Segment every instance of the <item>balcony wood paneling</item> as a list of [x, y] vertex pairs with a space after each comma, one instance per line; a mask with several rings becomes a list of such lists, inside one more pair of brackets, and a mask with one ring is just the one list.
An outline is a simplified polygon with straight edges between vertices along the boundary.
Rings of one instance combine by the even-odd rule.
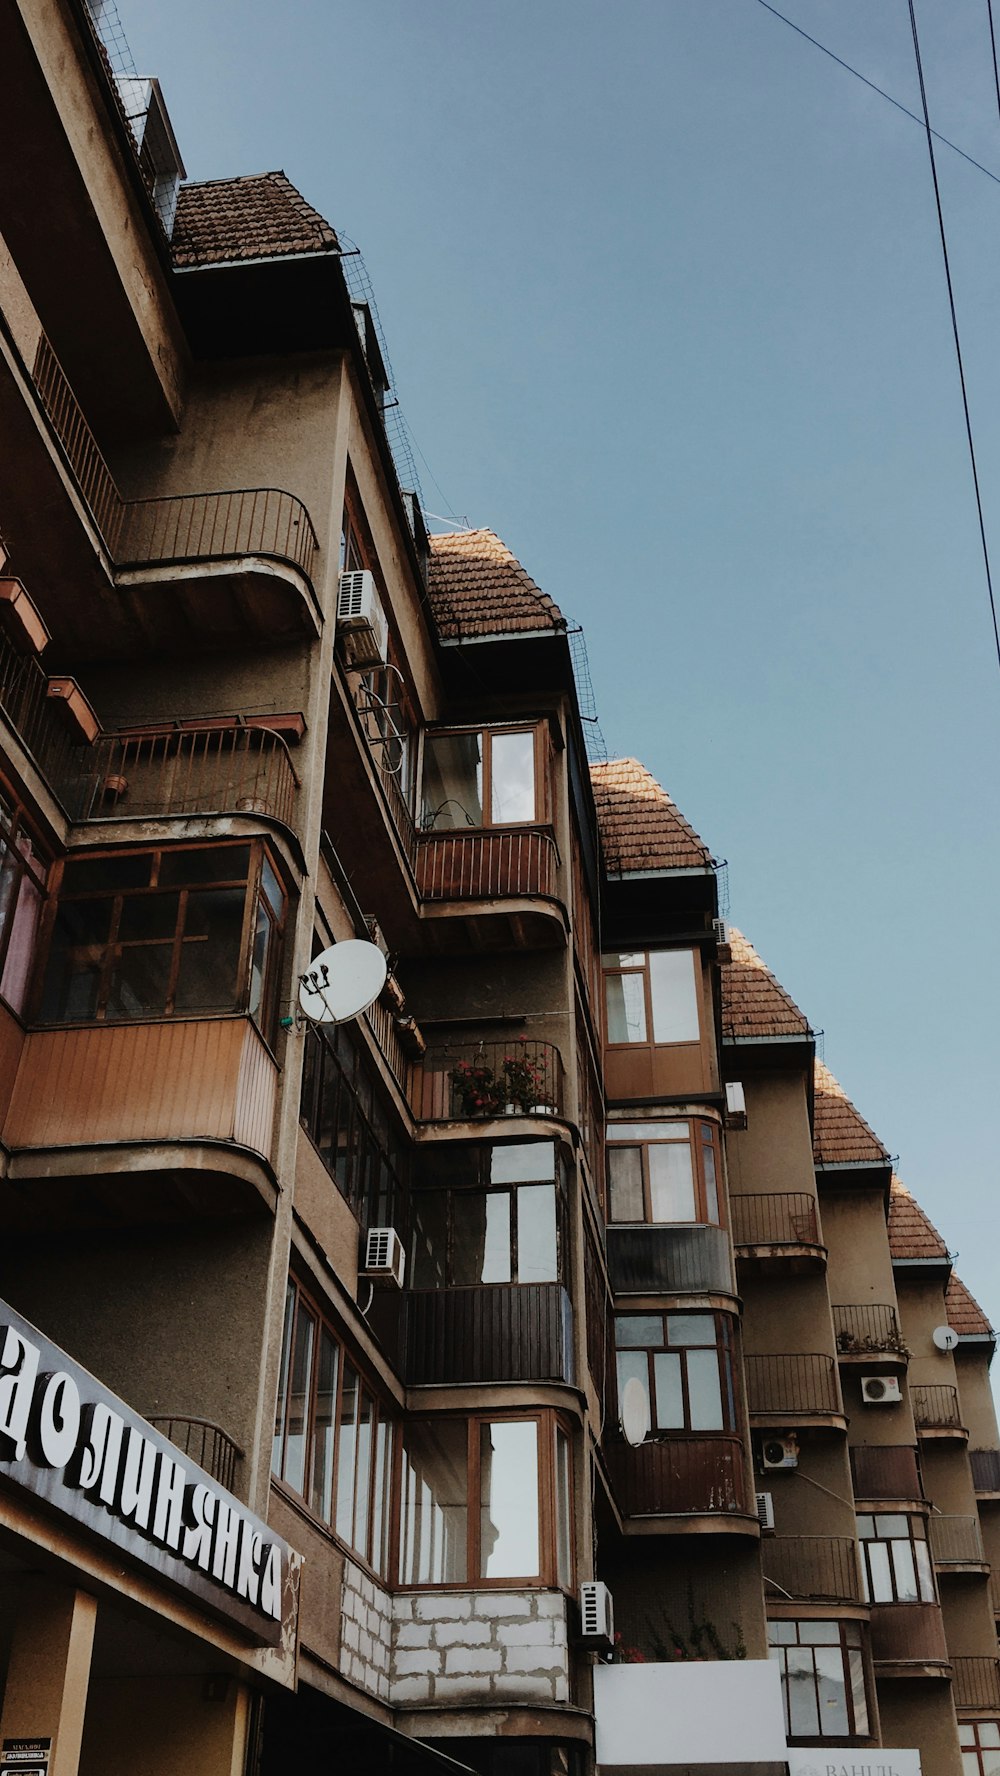
[[572, 1307], [567, 1292], [558, 1282], [412, 1291], [404, 1297], [404, 1377], [409, 1385], [438, 1385], [530, 1381], [574, 1384]]
[[863, 1500], [894, 1499], [916, 1500], [923, 1497], [915, 1448], [902, 1446], [853, 1447], [850, 1452], [854, 1497]]
[[793, 1599], [856, 1602], [861, 1600], [860, 1577], [856, 1545], [851, 1537], [780, 1535], [765, 1538], [762, 1544], [762, 1566], [765, 1578], [780, 1597], [782, 1593]]
[[952, 1660], [953, 1674], [953, 1694], [956, 1707], [965, 1710], [982, 1710], [995, 1715], [1000, 1709], [1000, 1661], [995, 1657], [954, 1656]]
[[843, 1410], [836, 1365], [833, 1358], [822, 1353], [749, 1354], [745, 1360], [750, 1412], [756, 1419], [774, 1421], [843, 1417]]
[[728, 1234], [714, 1226], [647, 1225], [609, 1228], [607, 1232], [607, 1253], [610, 1281], [616, 1294], [704, 1293], [732, 1293], [734, 1288]]
[[739, 1437], [673, 1436], [654, 1440], [648, 1439], [636, 1448], [616, 1441], [607, 1448], [607, 1461], [619, 1506], [624, 1516], [642, 1516], [754, 1514], [747, 1480], [745, 1451]]
[[11, 1149], [48, 1148], [177, 1140], [231, 1142], [268, 1157], [276, 1091], [276, 1067], [264, 1043], [246, 1017], [103, 1025], [30, 1031], [26, 1039], [2, 1136]]
[[941, 1611], [937, 1604], [907, 1604], [871, 1605], [871, 1634], [873, 1658], [881, 1663], [945, 1664], [949, 1659]]

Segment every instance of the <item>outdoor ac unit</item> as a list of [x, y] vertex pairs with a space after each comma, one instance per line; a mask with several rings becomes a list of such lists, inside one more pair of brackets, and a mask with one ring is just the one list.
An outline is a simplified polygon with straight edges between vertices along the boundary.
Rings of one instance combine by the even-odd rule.
[[388, 647], [388, 623], [376, 589], [373, 573], [367, 570], [344, 572], [340, 575], [337, 611], [338, 634], [343, 638], [346, 662], [357, 670], [386, 663]]
[[725, 1085], [726, 1107], [726, 1127], [733, 1129], [745, 1129], [747, 1125], [747, 1114], [744, 1088], [741, 1082], [730, 1082]]
[[775, 1526], [773, 1499], [771, 1492], [757, 1492], [755, 1496], [756, 1506], [756, 1512], [762, 1531], [773, 1531]]
[[580, 1584], [581, 1642], [597, 1650], [612, 1650], [614, 1643], [614, 1625], [612, 1596], [605, 1583], [601, 1581], [590, 1581]]
[[865, 1404], [896, 1404], [901, 1402], [900, 1382], [895, 1376], [861, 1376], [861, 1389], [862, 1399]]
[[727, 921], [721, 918], [713, 920], [713, 926], [716, 938], [718, 958], [721, 962], [728, 962], [732, 961], [731, 942], [731, 927]]
[[797, 1435], [793, 1433], [783, 1436], [766, 1437], [762, 1440], [760, 1451], [760, 1466], [763, 1471], [788, 1470], [797, 1468], [799, 1456]]
[[377, 1227], [367, 1230], [364, 1273], [371, 1280], [386, 1280], [399, 1289], [403, 1286], [405, 1266], [405, 1252], [401, 1241], [395, 1229], [390, 1227]]

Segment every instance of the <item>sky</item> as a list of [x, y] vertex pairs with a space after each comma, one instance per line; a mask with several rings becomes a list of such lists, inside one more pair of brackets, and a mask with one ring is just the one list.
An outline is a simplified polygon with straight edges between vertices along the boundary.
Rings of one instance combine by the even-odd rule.
[[[118, 0], [138, 71], [159, 76], [191, 179], [281, 168], [325, 217], [360, 246], [372, 281], [429, 512], [497, 531], [547, 593], [584, 628], [608, 754], [640, 757], [727, 867], [732, 916], [824, 1037], [825, 1057], [957, 1254], [959, 1273], [1000, 1323], [996, 1229], [998, 772], [1000, 690], [927, 149], [922, 129], [752, 0], [290, 0], [280, 7], [254, 0]], [[997, 174], [994, 180], [939, 144], [938, 168], [987, 526], [1000, 590], [1000, 122], [984, 0], [915, 0], [932, 125]], [[913, 111], [921, 106], [906, 0], [784, 0], [781, 11]]]

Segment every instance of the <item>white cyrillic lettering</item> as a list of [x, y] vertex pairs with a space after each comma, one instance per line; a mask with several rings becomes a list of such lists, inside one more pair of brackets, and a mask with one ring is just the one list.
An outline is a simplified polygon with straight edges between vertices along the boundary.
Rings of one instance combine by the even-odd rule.
[[37, 1422], [38, 1441], [43, 1462], [51, 1468], [64, 1468], [74, 1453], [80, 1428], [81, 1406], [78, 1388], [72, 1377], [63, 1370], [44, 1376], [38, 1405]]
[[212, 1533], [218, 1501], [217, 1495], [202, 1482], [186, 1487], [185, 1504], [185, 1517], [188, 1526], [185, 1530], [182, 1549], [183, 1558], [196, 1564], [204, 1571], [209, 1571]]
[[232, 1590], [234, 1584], [241, 1517], [239, 1509], [228, 1505], [221, 1497], [218, 1502], [212, 1561], [212, 1576]]
[[270, 1544], [266, 1547], [260, 1582], [260, 1607], [263, 1612], [280, 1622], [282, 1618], [282, 1573], [281, 1552], [278, 1544]]
[[246, 1599], [253, 1606], [257, 1606], [260, 1581], [260, 1563], [262, 1551], [262, 1539], [247, 1519], [243, 1519], [236, 1587], [237, 1595]]
[[21, 1461], [26, 1452], [26, 1435], [34, 1386], [40, 1359], [40, 1351], [20, 1335], [12, 1326], [7, 1326], [0, 1355], [0, 1440], [5, 1438], [14, 1444], [13, 1460]]
[[182, 1465], [161, 1452], [159, 1460], [152, 1534], [154, 1538], [174, 1550], [179, 1548], [183, 1527], [184, 1484], [186, 1471]]
[[154, 1444], [133, 1427], [128, 1427], [124, 1457], [121, 1469], [119, 1513], [124, 1521], [133, 1520], [138, 1528], [148, 1529], [152, 1499], [157, 1450]]
[[80, 1451], [78, 1486], [86, 1492], [98, 1489], [99, 1500], [110, 1507], [115, 1506], [118, 1473], [124, 1427], [123, 1419], [102, 1402], [83, 1409], [83, 1434]]

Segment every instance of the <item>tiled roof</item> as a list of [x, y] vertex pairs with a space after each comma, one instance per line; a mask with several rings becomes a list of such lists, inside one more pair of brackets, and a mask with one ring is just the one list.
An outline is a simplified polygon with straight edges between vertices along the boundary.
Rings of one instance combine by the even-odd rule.
[[814, 1084], [815, 1092], [814, 1157], [817, 1165], [860, 1164], [883, 1166], [889, 1163], [888, 1152], [851, 1102], [839, 1083], [822, 1062], [816, 1060]]
[[894, 1175], [891, 1182], [888, 1234], [891, 1257], [898, 1260], [947, 1259], [948, 1251], [946, 1244], [926, 1214], [901, 1181]]
[[431, 611], [443, 640], [565, 629], [565, 620], [552, 599], [539, 588], [500, 538], [487, 529], [431, 535], [428, 592]]
[[647, 769], [634, 759], [623, 759], [590, 765], [601, 841], [607, 869], [611, 874], [670, 869], [709, 869], [713, 861], [707, 847]]
[[173, 261], [178, 268], [336, 250], [339, 244], [334, 230], [303, 197], [280, 170], [263, 174], [180, 185], [171, 245]]
[[730, 927], [731, 961], [723, 963], [721, 969], [722, 1019], [723, 1036], [732, 1039], [808, 1037], [811, 1033], [807, 1019], [763, 962], [749, 941], [735, 927]]
[[948, 1282], [945, 1298], [947, 1322], [962, 1336], [994, 1336], [993, 1329], [979, 1305], [957, 1275], [953, 1271]]

